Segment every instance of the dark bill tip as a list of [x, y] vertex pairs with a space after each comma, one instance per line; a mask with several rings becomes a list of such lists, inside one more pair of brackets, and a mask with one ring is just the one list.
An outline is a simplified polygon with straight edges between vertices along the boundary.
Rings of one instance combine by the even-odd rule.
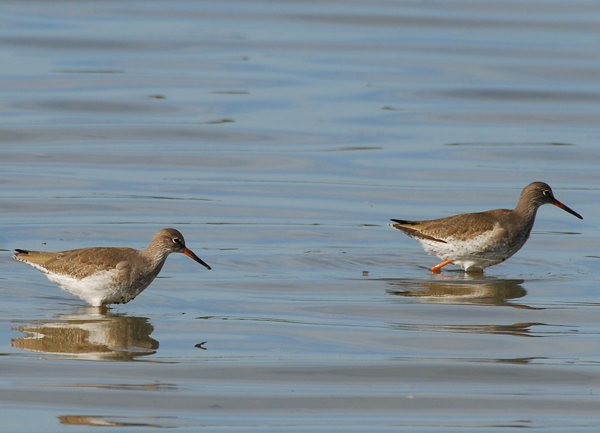
[[208, 269], [210, 270], [212, 268], [197, 256], [190, 250], [187, 248], [183, 248], [181, 252], [194, 260], [204, 266]]
[[571, 209], [567, 206], [558, 201], [556, 201], [552, 203], [552, 204], [566, 211], [571, 214], [580, 219], [583, 219], [583, 217], [579, 214]]

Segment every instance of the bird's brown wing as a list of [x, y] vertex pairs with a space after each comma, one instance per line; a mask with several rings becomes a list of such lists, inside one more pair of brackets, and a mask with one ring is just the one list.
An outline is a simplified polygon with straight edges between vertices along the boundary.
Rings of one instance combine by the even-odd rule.
[[494, 230], [498, 221], [507, 218], [510, 213], [510, 210], [500, 209], [477, 213], [462, 214], [434, 220], [415, 221], [399, 220], [391, 220], [396, 223], [391, 226], [404, 232], [410, 236], [433, 240], [433, 241], [444, 242], [450, 238], [461, 240], [472, 238], [481, 235], [486, 232]]
[[437, 242], [446, 243], [446, 241], [439, 239], [422, 232], [418, 228], [414, 228], [410, 226], [417, 226], [421, 223], [417, 221], [396, 220], [392, 219], [396, 224], [388, 224], [392, 227], [397, 229], [414, 238], [428, 239]]
[[36, 265], [54, 273], [67, 274], [79, 279], [84, 278], [100, 271], [108, 271], [118, 269], [121, 273], [130, 261], [138, 259], [137, 251], [127, 248], [86, 248], [61, 252], [45, 252], [22, 250], [16, 250], [14, 257], [19, 260], [31, 264]]

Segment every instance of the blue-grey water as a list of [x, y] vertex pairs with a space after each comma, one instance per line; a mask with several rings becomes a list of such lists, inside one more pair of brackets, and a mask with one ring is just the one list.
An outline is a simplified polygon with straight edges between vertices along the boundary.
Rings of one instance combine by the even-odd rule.
[[[600, 199], [600, 3], [594, 2], [383, 1], [188, 1], [32, 1], [0, 2], [0, 431], [76, 432], [107, 425], [130, 432], [159, 428], [188, 432], [298, 432], [305, 431], [382, 432], [509, 431], [522, 428], [561, 432], [596, 431], [600, 428]], [[179, 228], [189, 248], [214, 268], [210, 272], [179, 253], [170, 257], [158, 279], [134, 301], [101, 313], [53, 285], [39, 272], [11, 258], [13, 248], [55, 251], [92, 246], [125, 246], [144, 249], [158, 228]], [[390, 218], [431, 219], [459, 213], [515, 206], [523, 186], [538, 180], [550, 183], [557, 198], [584, 216], [582, 221], [551, 205], [540, 208], [531, 239], [511, 260], [471, 276], [450, 265], [438, 276], [428, 270], [440, 261], [403, 234], [386, 226]]]

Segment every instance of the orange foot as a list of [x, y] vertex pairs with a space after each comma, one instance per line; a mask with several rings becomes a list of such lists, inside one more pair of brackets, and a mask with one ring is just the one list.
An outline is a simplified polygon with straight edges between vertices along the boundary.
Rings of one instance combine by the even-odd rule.
[[431, 272], [434, 273], [440, 273], [440, 269], [445, 266], [451, 263], [451, 260], [447, 260], [431, 268]]

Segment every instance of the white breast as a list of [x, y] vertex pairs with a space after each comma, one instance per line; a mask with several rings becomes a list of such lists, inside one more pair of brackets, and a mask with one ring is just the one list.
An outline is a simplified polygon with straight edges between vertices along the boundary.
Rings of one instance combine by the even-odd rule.
[[62, 289], [76, 296], [94, 306], [101, 306], [109, 299], [113, 299], [117, 296], [121, 288], [117, 282], [118, 270], [100, 271], [82, 279], [77, 279], [68, 275], [55, 273], [44, 270], [49, 280], [56, 284]]
[[460, 239], [451, 236], [444, 239], [447, 243], [437, 242], [432, 240], [414, 237], [428, 253], [433, 254], [444, 260], [450, 260], [456, 265], [461, 267], [466, 270], [480, 270], [501, 262], [514, 254], [520, 247], [510, 251], [505, 235], [506, 233], [505, 229], [496, 224], [493, 229], [485, 232], [477, 236], [465, 239]]

